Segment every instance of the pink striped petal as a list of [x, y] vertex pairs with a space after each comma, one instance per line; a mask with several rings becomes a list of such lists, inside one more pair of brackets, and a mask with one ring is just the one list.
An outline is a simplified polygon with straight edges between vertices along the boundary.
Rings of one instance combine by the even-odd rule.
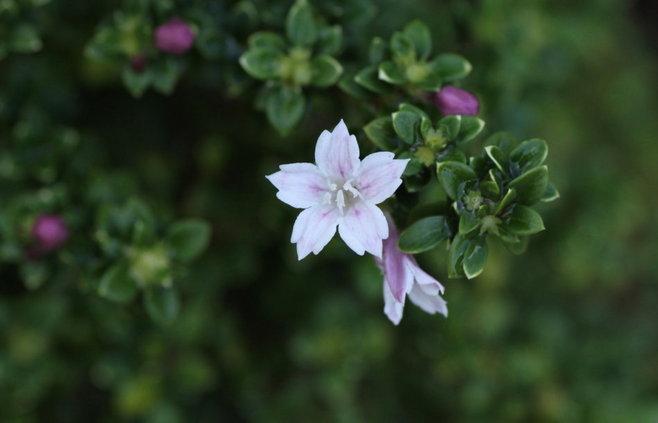
[[343, 120], [341, 120], [332, 132], [323, 131], [317, 141], [315, 152], [315, 160], [319, 168], [326, 175], [334, 179], [340, 179], [345, 180], [350, 179], [357, 170], [359, 165], [359, 147], [355, 136], [349, 134], [348, 130]]
[[339, 234], [346, 244], [359, 255], [363, 255], [365, 251], [377, 257], [381, 258], [382, 252], [382, 239], [388, 236], [388, 230], [383, 212], [377, 207], [360, 200], [347, 210], [339, 225]]
[[391, 292], [388, 284], [384, 282], [383, 286], [384, 304], [384, 312], [389, 319], [394, 325], [398, 325], [401, 320], [403, 315], [404, 305], [404, 298], [400, 303], [396, 300]]
[[298, 260], [301, 260], [311, 253], [318, 254], [329, 242], [336, 232], [336, 228], [340, 217], [338, 210], [334, 207], [330, 205], [318, 205], [302, 211], [295, 221], [291, 238], [291, 242], [296, 243], [297, 248]]
[[447, 317], [448, 313], [446, 301], [438, 295], [429, 295], [417, 284], [415, 284], [409, 294], [409, 299], [417, 306], [427, 313], [432, 314], [438, 313]]
[[297, 208], [307, 208], [313, 206], [322, 202], [324, 195], [328, 189], [326, 180], [316, 165], [309, 163], [293, 163], [279, 166], [281, 170], [265, 177], [279, 190], [276, 195], [283, 202]]
[[393, 153], [385, 152], [379, 152], [367, 155], [361, 163], [355, 185], [366, 200], [377, 205], [393, 195], [402, 182], [401, 176], [405, 169], [409, 160], [395, 160]]

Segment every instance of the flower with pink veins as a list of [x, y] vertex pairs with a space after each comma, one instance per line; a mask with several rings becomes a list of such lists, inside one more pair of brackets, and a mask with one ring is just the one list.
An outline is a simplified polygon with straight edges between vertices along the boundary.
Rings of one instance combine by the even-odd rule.
[[291, 242], [296, 244], [298, 259], [303, 259], [312, 252], [317, 255], [332, 239], [337, 229], [341, 238], [353, 251], [360, 255], [368, 252], [379, 258], [382, 253], [382, 241], [389, 236], [389, 230], [385, 216], [378, 205], [393, 195], [402, 182], [401, 176], [409, 160], [394, 159], [394, 154], [389, 152], [377, 152], [366, 156], [363, 160], [359, 160], [359, 147], [355, 136], [350, 134], [342, 119], [331, 133], [325, 129], [318, 138], [315, 150], [315, 163], [297, 163], [281, 165], [279, 171], [266, 177], [278, 189], [277, 196], [284, 203], [303, 210], [298, 216], [293, 227]]
[[440, 313], [447, 317], [448, 313], [446, 301], [439, 295], [444, 293], [444, 288], [438, 281], [421, 269], [413, 256], [401, 252], [398, 247], [399, 234], [391, 218], [387, 216], [389, 227], [389, 236], [383, 243], [383, 255], [381, 259], [376, 259], [377, 264], [382, 271], [384, 276], [383, 290], [385, 306], [384, 311], [388, 318], [396, 325], [401, 321], [406, 297], [408, 295], [410, 300], [424, 311], [430, 314]]

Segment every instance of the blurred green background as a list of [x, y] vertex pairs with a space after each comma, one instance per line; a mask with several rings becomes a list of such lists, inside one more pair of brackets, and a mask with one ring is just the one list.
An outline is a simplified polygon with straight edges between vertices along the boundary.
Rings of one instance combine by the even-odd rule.
[[[436, 50], [462, 53], [475, 67], [464, 86], [480, 96], [488, 133], [505, 129], [522, 138], [539, 137], [548, 140], [551, 175], [562, 195], [559, 201], [542, 206], [547, 230], [533, 239], [527, 253], [518, 257], [494, 247], [483, 275], [471, 281], [446, 279], [445, 250], [419, 257], [421, 265], [445, 284], [450, 318], [429, 316], [411, 305], [397, 328], [382, 313], [381, 276], [370, 257], [356, 257], [336, 238], [322, 254], [297, 262], [293, 246], [288, 243], [295, 211], [279, 202], [264, 176], [281, 163], [308, 160], [320, 130], [332, 127], [341, 116], [354, 129], [368, 121], [364, 110], [337, 89], [314, 93], [303, 125], [288, 138], [280, 138], [254, 108], [230, 53], [222, 60], [194, 59], [171, 96], [149, 92], [141, 99], [132, 98], [118, 79], [89, 63], [82, 53], [99, 23], [122, 5], [115, 1], [52, 0], [42, 13], [43, 48], [35, 54], [11, 54], [0, 62], [0, 113], [5, 139], [20, 116], [35, 114], [78, 130], [100, 149], [103, 162], [151, 195], [157, 212], [203, 217], [213, 224], [213, 240], [207, 253], [177, 285], [182, 294], [181, 310], [173, 325], [153, 324], [139, 304], [117, 305], [67, 283], [26, 290], [15, 264], [0, 264], [0, 421], [257, 421], [361, 422], [366, 421], [541, 421], [658, 422], [658, 95], [658, 17], [655, 2], [619, 0], [412, 0], [350, 1], [356, 11], [341, 18], [347, 35], [345, 57], [356, 62], [373, 35], [387, 36], [413, 18], [421, 18], [432, 28]], [[283, 14], [289, 2], [253, 1], [256, 10]], [[235, 2], [216, 2], [221, 12], [236, 7]], [[316, 2], [329, 10], [342, 2]], [[362, 133], [358, 136], [363, 149], [371, 148]], [[240, 40], [255, 29], [245, 24]], [[10, 148], [0, 137], [0, 149]]]

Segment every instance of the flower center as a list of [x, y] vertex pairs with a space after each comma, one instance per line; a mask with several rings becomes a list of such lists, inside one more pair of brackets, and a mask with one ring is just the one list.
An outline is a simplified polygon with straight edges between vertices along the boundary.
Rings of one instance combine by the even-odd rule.
[[333, 204], [338, 208], [341, 215], [342, 215], [345, 209], [350, 207], [361, 195], [359, 191], [353, 186], [351, 180], [348, 180], [341, 185], [330, 181], [328, 182], [329, 191], [325, 193], [324, 202], [326, 204]]

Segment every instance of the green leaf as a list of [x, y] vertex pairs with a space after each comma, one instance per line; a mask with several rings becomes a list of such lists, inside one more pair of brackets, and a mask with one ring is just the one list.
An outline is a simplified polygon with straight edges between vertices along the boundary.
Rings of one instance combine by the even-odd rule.
[[142, 96], [145, 91], [150, 85], [152, 81], [152, 73], [147, 70], [139, 73], [132, 70], [129, 65], [123, 68], [122, 79], [124, 84], [130, 93], [133, 97], [138, 98]]
[[549, 182], [545, 191], [541, 199], [542, 202], [551, 202], [559, 198], [560, 196], [559, 192], [555, 186], [550, 182]]
[[516, 193], [515, 189], [508, 189], [508, 190], [505, 195], [501, 200], [498, 205], [496, 209], [495, 214], [498, 215], [503, 212], [506, 208], [510, 206], [516, 198]]
[[318, 36], [318, 29], [313, 16], [313, 12], [307, 0], [296, 0], [288, 13], [286, 23], [286, 30], [288, 38], [297, 46], [311, 46], [316, 40]]
[[504, 240], [503, 242], [506, 248], [512, 253], [516, 255], [523, 254], [527, 249], [529, 242], [529, 237], [524, 237], [514, 241], [508, 241]]
[[179, 312], [179, 300], [177, 292], [173, 288], [153, 287], [146, 290], [144, 297], [144, 304], [147, 312], [153, 321], [157, 323], [164, 324], [172, 322]]
[[444, 81], [448, 82], [463, 78], [469, 74], [472, 69], [471, 65], [467, 60], [460, 56], [455, 54], [448, 53], [446, 54], [442, 54], [438, 56], [430, 63], [434, 73], [435, 71]]
[[459, 234], [466, 235], [472, 233], [479, 226], [480, 222], [478, 218], [474, 214], [470, 213], [465, 213], [460, 216], [459, 225]]
[[311, 63], [312, 75], [311, 83], [316, 86], [321, 87], [327, 87], [333, 85], [340, 77], [343, 71], [342, 66], [332, 56], [322, 55], [313, 59]]
[[391, 38], [390, 47], [394, 61], [399, 64], [408, 65], [416, 61], [416, 55], [415, 48], [413, 42], [406, 35], [401, 32], [395, 32]]
[[400, 111], [392, 113], [392, 122], [394, 130], [403, 141], [408, 144], [413, 144], [416, 140], [421, 118], [421, 116], [411, 111]]
[[546, 158], [548, 153], [548, 147], [545, 141], [540, 139], [532, 139], [521, 142], [510, 154], [510, 160], [517, 163], [522, 172], [529, 170], [542, 164]]
[[441, 130], [446, 137], [450, 140], [452, 140], [456, 138], [460, 130], [461, 125], [462, 117], [458, 115], [450, 115], [443, 118], [439, 120], [438, 125]]
[[276, 33], [267, 31], [260, 31], [262, 32], [257, 32], [251, 35], [248, 40], [249, 49], [253, 49], [260, 48], [271, 50], [276, 50], [282, 52], [284, 52], [286, 48], [286, 42], [284, 38], [280, 35]]
[[205, 251], [209, 243], [211, 235], [211, 226], [206, 222], [199, 219], [189, 219], [176, 222], [169, 229], [166, 239], [167, 244], [173, 252], [176, 258], [186, 262], [194, 259]]
[[485, 147], [485, 151], [488, 157], [501, 172], [506, 173], [503, 166], [504, 160], [504, 153], [500, 149], [500, 148], [494, 145], [489, 145]]
[[378, 147], [384, 150], [393, 150], [396, 146], [396, 135], [393, 126], [391, 116], [385, 116], [373, 120], [364, 127], [364, 131], [369, 139]]
[[10, 43], [14, 51], [22, 53], [33, 53], [39, 51], [42, 47], [42, 42], [36, 29], [30, 25], [22, 24], [15, 29], [11, 35]]
[[318, 40], [318, 53], [332, 56], [339, 52], [343, 41], [343, 34], [342, 29], [339, 25], [335, 25], [322, 28], [319, 33]]
[[463, 267], [464, 273], [468, 279], [472, 279], [481, 274], [485, 266], [488, 253], [487, 245], [485, 240], [483, 239], [476, 242], [471, 242], [464, 254], [463, 259]]
[[242, 67], [248, 74], [254, 78], [264, 80], [273, 79], [279, 76], [281, 61], [284, 57], [282, 52], [274, 48], [261, 46], [248, 49], [240, 58], [239, 62]]
[[382, 38], [378, 37], [374, 37], [371, 42], [369, 49], [368, 58], [369, 56], [369, 62], [374, 65], [378, 64], [383, 60], [387, 47], [385, 42]]
[[98, 292], [100, 296], [113, 301], [124, 303], [131, 301], [134, 297], [136, 293], [136, 283], [129, 275], [126, 263], [118, 263], [104, 273], [100, 280], [98, 288]]
[[355, 82], [367, 89], [376, 93], [382, 94], [386, 92], [390, 88], [386, 84], [379, 79], [377, 66], [368, 66], [357, 73], [354, 78]]
[[477, 177], [474, 171], [466, 164], [454, 161], [445, 161], [447, 162], [442, 162], [437, 165], [437, 174], [439, 181], [447, 194], [451, 199], [455, 200], [457, 199], [460, 185], [468, 181], [476, 179]]
[[536, 211], [531, 208], [517, 204], [512, 211], [512, 212], [506, 226], [507, 230], [515, 235], [524, 236], [531, 235], [542, 231], [545, 229], [542, 218]]
[[486, 140], [485, 145], [490, 146], [495, 146], [499, 148], [506, 158], [512, 150], [517, 144], [517, 140], [510, 134], [505, 132], [497, 132], [492, 135]]
[[518, 201], [522, 204], [532, 205], [539, 201], [545, 192], [548, 184], [548, 168], [545, 166], [541, 166], [533, 169], [516, 178], [510, 182], [509, 187], [516, 189]]
[[466, 251], [470, 246], [470, 241], [458, 233], [451, 242], [448, 257], [448, 276], [451, 278], [460, 277], [463, 273], [463, 269], [462, 265], [463, 261], [463, 257]]
[[379, 79], [394, 85], [398, 85], [405, 84], [406, 80], [402, 72], [399, 67], [396, 63], [389, 61], [381, 63], [378, 69], [378, 75]]
[[301, 90], [283, 86], [279, 86], [272, 89], [267, 95], [265, 102], [265, 106], [268, 119], [282, 136], [286, 136], [298, 123], [302, 118], [305, 108], [305, 99]]
[[423, 60], [427, 59], [431, 51], [432, 44], [430, 31], [424, 23], [418, 20], [410, 22], [404, 29], [403, 32], [407, 39], [411, 41], [419, 58]]
[[402, 103], [398, 106], [399, 111], [406, 111], [415, 113], [424, 118], [429, 119], [429, 116], [426, 112], [420, 108], [408, 103]]
[[435, 247], [442, 241], [446, 239], [450, 236], [450, 231], [444, 216], [430, 216], [419, 220], [402, 232], [398, 244], [401, 251], [411, 254], [417, 254], [431, 249]]
[[183, 70], [181, 62], [174, 58], [167, 58], [164, 62], [153, 69], [153, 76], [152, 83], [154, 88], [161, 93], [165, 94], [169, 94], [173, 91], [178, 80], [182, 74]]
[[459, 133], [459, 143], [465, 143], [472, 140], [484, 129], [485, 123], [482, 119], [472, 116], [462, 116], [461, 125]]

